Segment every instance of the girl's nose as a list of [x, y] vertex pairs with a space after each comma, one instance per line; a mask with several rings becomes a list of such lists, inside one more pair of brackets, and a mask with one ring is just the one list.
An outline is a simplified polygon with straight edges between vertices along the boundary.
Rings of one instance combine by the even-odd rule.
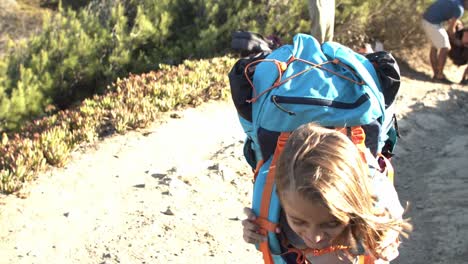
[[308, 240], [313, 242], [317, 244], [323, 241], [324, 241], [325, 236], [324, 232], [318, 229], [310, 229], [307, 236]]
[[318, 232], [320, 233], [316, 233], [313, 237], [313, 241], [318, 244], [319, 243], [323, 241], [324, 240], [324, 236], [323, 232]]

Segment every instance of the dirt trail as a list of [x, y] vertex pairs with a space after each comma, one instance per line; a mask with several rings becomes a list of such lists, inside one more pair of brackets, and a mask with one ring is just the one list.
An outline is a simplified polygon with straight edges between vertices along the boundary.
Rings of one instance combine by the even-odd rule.
[[[215, 102], [177, 113], [180, 119], [166, 118], [164, 122], [144, 130], [107, 138], [95, 148], [82, 153], [73, 153], [72, 163], [61, 169], [55, 169], [41, 176], [39, 180], [23, 191], [27, 199], [12, 196], [0, 197], [0, 263], [247, 263], [261, 263], [260, 254], [251, 246], [244, 243], [241, 237], [242, 206], [249, 205], [252, 186], [249, 169], [242, 157], [242, 141], [244, 137], [231, 103]], [[410, 201], [408, 216], [413, 219], [415, 229], [410, 239], [402, 245], [400, 258], [393, 263], [438, 263], [463, 264], [468, 258], [468, 131], [468, 87], [450, 86], [428, 82], [426, 78], [415, 73], [404, 78], [398, 103], [401, 136], [394, 161], [397, 170], [396, 183], [402, 202]]]
[[21, 199], [11, 196], [1, 198], [0, 217], [0, 263], [175, 263], [228, 263], [247, 263], [258, 257], [254, 249], [243, 243], [240, 237], [242, 208], [249, 203], [251, 184], [248, 168], [241, 156], [243, 135], [231, 105], [227, 103], [209, 103], [197, 109], [192, 109], [179, 113], [182, 119], [172, 119], [140, 132], [132, 132], [124, 136], [115, 136], [104, 141], [95, 150], [75, 154], [72, 162], [63, 169], [55, 169], [26, 190], [28, 199]]
[[409, 215], [413, 220], [415, 229], [410, 239], [402, 248], [401, 257], [395, 263], [455, 263], [459, 264], [467, 263], [468, 255], [468, 177], [468, 86], [460, 89], [452, 89], [445, 85], [427, 86], [420, 85], [415, 81], [408, 80], [404, 89], [412, 89], [412, 95], [400, 99], [398, 103], [401, 114], [399, 125], [402, 135], [394, 161], [397, 173], [396, 186], [402, 200], [410, 202]]

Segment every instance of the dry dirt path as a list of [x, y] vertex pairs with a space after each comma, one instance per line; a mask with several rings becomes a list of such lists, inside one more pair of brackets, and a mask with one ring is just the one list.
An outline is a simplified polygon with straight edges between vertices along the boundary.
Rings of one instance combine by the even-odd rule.
[[179, 113], [181, 119], [171, 119], [140, 132], [132, 132], [123, 136], [116, 136], [106, 139], [94, 150], [75, 154], [72, 162], [63, 169], [57, 169], [40, 177], [39, 181], [26, 190], [28, 198], [22, 199], [12, 196], [0, 198], [0, 263], [155, 263], [248, 263], [260, 258], [253, 249], [244, 243], [240, 235], [241, 229], [242, 208], [249, 203], [251, 186], [250, 177], [245, 176], [248, 168], [241, 156], [241, 142], [243, 136], [232, 107], [227, 103], [214, 102]]
[[[39, 180], [24, 190], [25, 200], [14, 196], [0, 197], [0, 263], [204, 263], [261, 263], [260, 256], [253, 247], [245, 244], [241, 237], [242, 206], [249, 204], [252, 187], [249, 170], [242, 156], [243, 135], [231, 103], [214, 102], [178, 113], [181, 119], [168, 119], [145, 130], [107, 138], [93, 149], [73, 154], [72, 162], [62, 169], [55, 169], [41, 176]], [[402, 137], [399, 142], [394, 162], [397, 170], [396, 183], [402, 202], [410, 202], [408, 216], [412, 218], [415, 228], [411, 238], [402, 245], [400, 258], [393, 263], [438, 263], [463, 264], [468, 258], [468, 125], [468, 87], [432, 84], [423, 79], [404, 78], [397, 106]]]
[[402, 200], [410, 203], [408, 216], [412, 218], [414, 225], [414, 231], [410, 239], [402, 248], [401, 257], [393, 263], [410, 263], [419, 264], [434, 263], [461, 264], [468, 263], [468, 112], [468, 87], [440, 85], [411, 80], [407, 80], [403, 88], [410, 91], [404, 91], [398, 102], [400, 114], [400, 129], [402, 137], [399, 143], [394, 162], [396, 169], [396, 186]]

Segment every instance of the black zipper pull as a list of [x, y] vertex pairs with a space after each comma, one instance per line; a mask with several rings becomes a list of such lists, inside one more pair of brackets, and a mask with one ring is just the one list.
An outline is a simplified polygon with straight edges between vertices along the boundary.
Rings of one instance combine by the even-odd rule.
[[393, 114], [393, 115], [392, 119], [393, 117], [394, 127], [396, 132], [397, 138], [401, 138], [399, 131], [399, 129], [397, 119], [396, 114]]
[[296, 115], [295, 113], [284, 108], [279, 104], [278, 104], [276, 100], [277, 98], [276, 96], [272, 96], [272, 100], [276, 107], [282, 111], [285, 112], [290, 115]]

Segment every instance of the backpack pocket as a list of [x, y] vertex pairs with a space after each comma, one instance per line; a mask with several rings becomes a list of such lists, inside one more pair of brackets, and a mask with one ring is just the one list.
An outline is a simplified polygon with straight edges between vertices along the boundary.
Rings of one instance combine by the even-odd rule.
[[252, 104], [246, 101], [252, 99], [252, 87], [247, 78], [252, 79], [255, 71], [255, 66], [249, 67], [248, 71], [249, 72], [245, 73], [246, 66], [253, 62], [263, 59], [268, 56], [269, 52], [263, 52], [251, 57], [243, 58], [237, 61], [231, 70], [228, 75], [229, 79], [232, 99], [235, 106], [239, 115], [247, 121], [252, 122]]

